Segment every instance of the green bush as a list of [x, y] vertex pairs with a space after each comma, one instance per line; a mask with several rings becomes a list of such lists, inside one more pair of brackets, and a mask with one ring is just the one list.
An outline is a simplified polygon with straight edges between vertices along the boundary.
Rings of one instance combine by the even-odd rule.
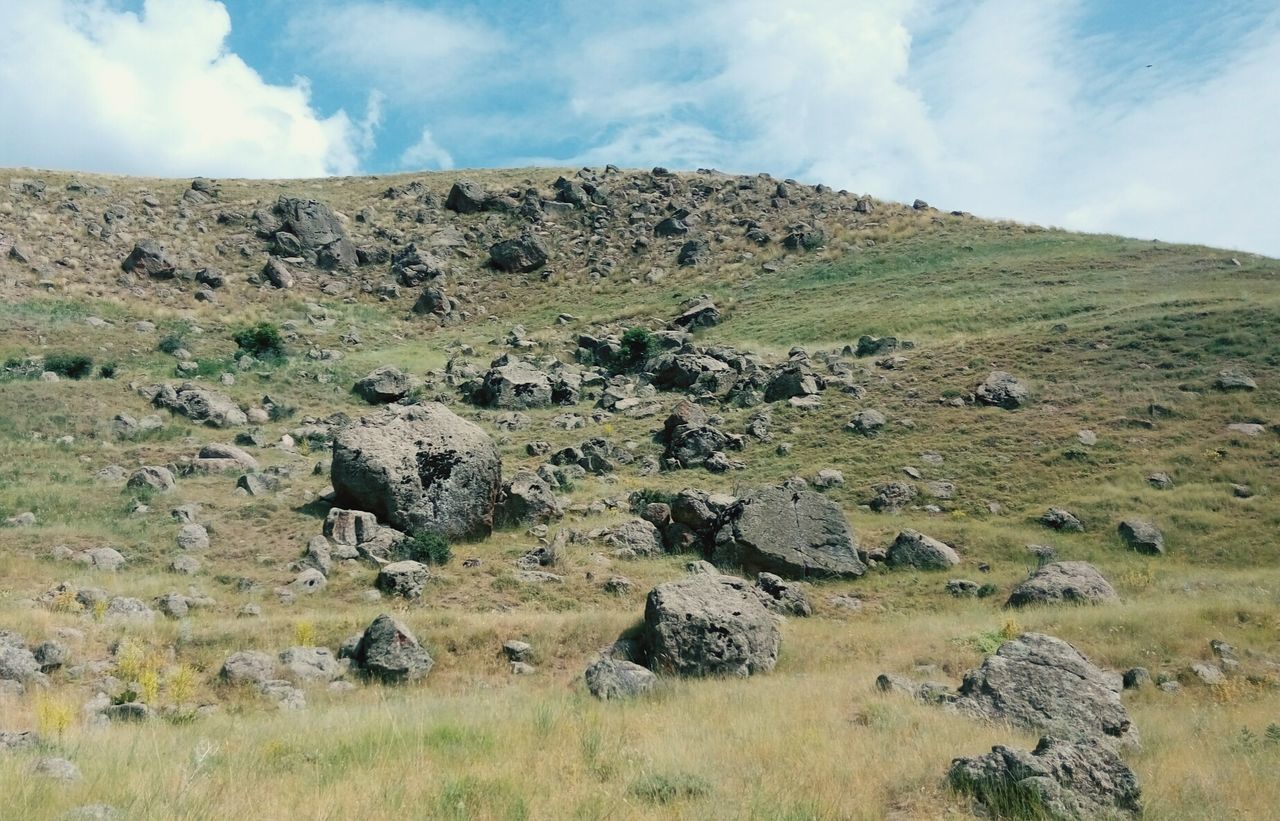
[[273, 323], [265, 322], [252, 327], [242, 329], [234, 333], [232, 338], [241, 350], [259, 359], [283, 358], [285, 354], [285, 347], [278, 328]]
[[650, 332], [643, 328], [630, 328], [623, 335], [621, 341], [621, 350], [615, 355], [614, 368], [624, 371], [634, 369], [643, 365], [646, 360], [658, 350], [658, 342]]
[[91, 375], [93, 371], [93, 359], [87, 355], [81, 354], [59, 353], [46, 356], [44, 362], [44, 369], [65, 377], [79, 380]]
[[701, 798], [711, 793], [711, 786], [707, 781], [697, 776], [686, 774], [651, 774], [639, 778], [631, 785], [630, 792], [639, 799], [656, 804], [665, 804], [682, 799]]
[[157, 349], [161, 352], [171, 355], [180, 349], [185, 348], [186, 343], [182, 336], [176, 333], [171, 333], [163, 338], [157, 345]]
[[447, 541], [436, 533], [424, 532], [413, 536], [407, 537], [398, 544], [396, 549], [397, 557], [401, 560], [412, 560], [427, 564], [445, 565], [453, 558], [451, 547]]
[[99, 377], [103, 379], [114, 379], [118, 372], [118, 365], [114, 362], [108, 362], [100, 366], [99, 371]]

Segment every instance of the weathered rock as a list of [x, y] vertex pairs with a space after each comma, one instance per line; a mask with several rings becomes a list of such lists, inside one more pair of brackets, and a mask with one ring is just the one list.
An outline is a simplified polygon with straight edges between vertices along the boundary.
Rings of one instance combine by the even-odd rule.
[[276, 659], [267, 653], [256, 651], [242, 651], [233, 654], [226, 659], [219, 673], [220, 680], [230, 684], [257, 684], [275, 678]]
[[391, 365], [383, 365], [356, 382], [352, 391], [369, 404], [386, 404], [398, 401], [406, 396], [412, 388], [412, 382], [408, 375]]
[[695, 676], [747, 676], [771, 671], [776, 663], [781, 636], [773, 616], [767, 611], [750, 585], [742, 579], [716, 575], [694, 575], [657, 586], [648, 595], [645, 614], [644, 639], [652, 669], [658, 672]]
[[585, 671], [584, 678], [588, 691], [597, 698], [604, 700], [616, 700], [634, 698], [653, 690], [657, 683], [657, 677], [652, 671], [635, 663], [625, 660], [602, 657], [591, 664]]
[[299, 646], [287, 649], [280, 654], [279, 658], [288, 678], [301, 683], [320, 682], [331, 682], [341, 677], [344, 668], [328, 648], [322, 647]]
[[1224, 370], [1217, 375], [1214, 385], [1219, 391], [1244, 391], [1251, 392], [1257, 390], [1257, 383], [1251, 376], [1239, 370]]
[[1057, 638], [1037, 633], [1025, 633], [1003, 645], [977, 668], [966, 674], [956, 704], [962, 711], [1026, 728], [1058, 734], [1068, 738], [1107, 736], [1137, 745], [1138, 734], [1120, 700], [1121, 677], [1101, 671], [1071, 645]]
[[919, 491], [915, 485], [904, 482], [893, 482], [873, 487], [875, 494], [868, 504], [874, 512], [897, 512], [917, 498]]
[[491, 533], [499, 490], [501, 465], [495, 444], [482, 429], [460, 418], [440, 404], [430, 403], [401, 408], [393, 407], [343, 428], [335, 437], [331, 473], [337, 505], [374, 512], [378, 519], [410, 534], [433, 532], [447, 539], [476, 538]]
[[23, 682], [42, 680], [40, 664], [33, 653], [25, 647], [18, 647], [6, 645], [0, 645], [0, 680]]
[[166, 494], [176, 490], [176, 484], [173, 474], [166, 466], [145, 466], [133, 471], [128, 480], [126, 486], [132, 489], [139, 489], [146, 488], [158, 493]]
[[294, 284], [294, 276], [288, 265], [282, 258], [275, 256], [269, 256], [261, 271], [262, 277], [275, 288], [282, 289], [290, 289]]
[[525, 234], [518, 237], [497, 243], [490, 248], [490, 264], [499, 271], [527, 273], [544, 266], [549, 258], [548, 250], [541, 240], [531, 234]]
[[257, 471], [259, 467], [257, 460], [246, 451], [233, 445], [218, 443], [211, 443], [202, 447], [192, 465], [195, 470], [210, 473], [238, 470], [245, 471]]
[[960, 558], [953, 548], [942, 542], [917, 531], [908, 529], [900, 532], [888, 549], [886, 560], [889, 565], [895, 567], [910, 567], [926, 570], [937, 570], [950, 568], [960, 563]]
[[504, 483], [497, 508], [497, 518], [500, 525], [507, 526], [530, 523], [546, 522], [563, 517], [563, 512], [550, 485], [535, 472], [527, 470], [520, 470]]
[[177, 537], [177, 544], [180, 549], [190, 551], [198, 551], [207, 549], [210, 544], [210, 539], [206, 528], [199, 524], [188, 524], [182, 526]]
[[711, 299], [704, 296], [683, 310], [681, 314], [672, 321], [672, 326], [687, 330], [713, 326], [719, 323], [721, 319], [720, 311]]
[[858, 556], [856, 538], [838, 504], [816, 492], [773, 487], [755, 490], [743, 497], [730, 513], [724, 525], [716, 535], [713, 560], [717, 565], [741, 567], [748, 570], [774, 573], [787, 578], [830, 577], [850, 578], [862, 575], [867, 568]]
[[430, 577], [427, 566], [415, 561], [407, 560], [385, 565], [380, 571], [376, 580], [376, 588], [389, 595], [415, 600], [421, 596], [424, 588]]
[[340, 218], [326, 205], [317, 201], [283, 197], [275, 204], [274, 211], [280, 222], [279, 229], [296, 237], [301, 247], [302, 254], [308, 261], [326, 269], [353, 269], [357, 263], [357, 251], [350, 239]]
[[373, 621], [361, 637], [352, 655], [353, 665], [367, 675], [389, 683], [413, 681], [425, 677], [434, 665], [433, 659], [407, 626], [387, 615], [383, 614]]
[[1104, 603], [1116, 601], [1118, 597], [1113, 587], [1091, 563], [1080, 561], [1066, 561], [1047, 564], [1037, 570], [1025, 581], [1014, 588], [1006, 604], [1010, 607], [1066, 602], [1089, 603]]
[[1051, 529], [1066, 532], [1083, 532], [1084, 528], [1080, 520], [1072, 512], [1059, 508], [1050, 508], [1041, 516], [1040, 521], [1043, 525]]
[[148, 240], [138, 242], [123, 262], [121, 266], [125, 272], [138, 272], [144, 274], [153, 279], [173, 279], [176, 274], [176, 266], [167, 256], [161, 246], [153, 240]]
[[484, 210], [484, 205], [489, 196], [488, 192], [480, 185], [470, 180], [458, 180], [451, 188], [445, 202], [445, 208], [461, 214], [471, 214], [478, 213]]
[[883, 412], [872, 409], [865, 409], [856, 413], [846, 427], [851, 431], [869, 437], [878, 436], [887, 423], [887, 418]]
[[1129, 548], [1143, 554], [1154, 555], [1163, 554], [1165, 549], [1164, 538], [1160, 529], [1153, 524], [1144, 520], [1129, 519], [1121, 522], [1118, 528], [1119, 534]]
[[1073, 741], [1048, 736], [1042, 738], [1032, 753], [997, 745], [987, 756], [953, 759], [948, 776], [952, 789], [969, 793], [997, 817], [1033, 817], [1064, 821], [1079, 819], [1113, 819], [1137, 817], [1142, 814], [1141, 793], [1137, 778], [1108, 742], [1098, 739], [1084, 739]]
[[488, 371], [481, 385], [472, 396], [472, 401], [481, 406], [509, 409], [524, 409], [536, 407], [546, 407], [552, 404], [552, 385], [548, 374], [530, 363], [519, 360], [511, 360]]
[[186, 417], [196, 423], [218, 428], [238, 427], [247, 424], [248, 417], [234, 402], [224, 395], [203, 389], [191, 383], [185, 383], [176, 388], [170, 385], [161, 386], [153, 400], [154, 404]]
[[1010, 410], [1019, 408], [1027, 402], [1029, 397], [1029, 389], [1014, 376], [1009, 373], [1001, 371], [994, 371], [975, 389], [975, 397], [983, 404], [995, 406]]
[[812, 605], [804, 588], [800, 583], [784, 581], [781, 577], [771, 573], [761, 573], [757, 576], [755, 587], [764, 605], [772, 612], [787, 616], [807, 617], [812, 615]]
[[612, 527], [604, 536], [605, 542], [614, 548], [618, 556], [627, 558], [650, 557], [660, 555], [664, 552], [664, 544], [661, 534], [654, 525], [643, 519], [634, 519]]

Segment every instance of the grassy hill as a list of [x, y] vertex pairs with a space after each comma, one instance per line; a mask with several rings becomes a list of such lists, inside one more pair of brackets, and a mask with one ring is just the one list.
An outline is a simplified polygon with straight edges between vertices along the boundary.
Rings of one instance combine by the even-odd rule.
[[[886, 203], [788, 182], [700, 173], [597, 172], [610, 204], [551, 209], [531, 227], [551, 252], [545, 268], [522, 275], [487, 268], [488, 245], [531, 229], [512, 209], [460, 215], [442, 206], [455, 179], [469, 178], [492, 192], [538, 190], [549, 201], [564, 170], [524, 169], [359, 179], [217, 182], [210, 197], [188, 195], [192, 182], [0, 171], [0, 245], [17, 244], [0, 266], [0, 523], [31, 511], [34, 527], [0, 527], [0, 626], [33, 643], [57, 638], [72, 656], [44, 685], [0, 697], [0, 731], [38, 731], [43, 753], [73, 760], [83, 777], [68, 784], [29, 776], [33, 751], [0, 752], [0, 785], [13, 818], [57, 818], [75, 807], [106, 803], [130, 818], [971, 818], [975, 808], [943, 782], [949, 761], [1000, 745], [1034, 747], [1036, 736], [875, 691], [879, 672], [957, 682], [1002, 640], [1026, 629], [1062, 637], [1106, 669], [1146, 668], [1185, 686], [1126, 691], [1124, 700], [1145, 742], [1127, 758], [1141, 781], [1148, 818], [1268, 818], [1276, 813], [1280, 723], [1280, 404], [1280, 261], [1212, 249], [1070, 233]], [[684, 575], [688, 554], [625, 561], [590, 539], [572, 543], [554, 568], [562, 583], [526, 584], [513, 563], [539, 541], [522, 526], [454, 547], [418, 603], [370, 598], [376, 570], [359, 562], [336, 566], [324, 591], [286, 603], [276, 593], [323, 522], [329, 480], [324, 447], [280, 439], [308, 422], [369, 413], [351, 384], [386, 363], [423, 379], [422, 399], [440, 399], [496, 438], [506, 474], [542, 463], [525, 445], [542, 439], [554, 450], [600, 435], [637, 460], [573, 485], [560, 527], [593, 532], [629, 518], [629, 494], [699, 488], [732, 493], [833, 467], [846, 481], [830, 490], [865, 547], [881, 547], [910, 527], [954, 545], [964, 562], [948, 573], [875, 568], [857, 581], [812, 581], [813, 618], [788, 618], [776, 671], [744, 680], [663, 680], [656, 696], [628, 703], [599, 703], [584, 691], [580, 673], [601, 648], [640, 620], [649, 588]], [[817, 409], [770, 404], [774, 442], [750, 442], [735, 472], [639, 470], [677, 394], [657, 394], [658, 415], [593, 417], [594, 402], [529, 410], [520, 430], [499, 426], [503, 412], [465, 404], [443, 369], [488, 366], [522, 325], [529, 355], [573, 361], [577, 335], [664, 328], [687, 298], [713, 297], [724, 318], [694, 335], [699, 346], [730, 345], [778, 363], [796, 346], [844, 361], [862, 391], [824, 390]], [[222, 662], [232, 651], [339, 645], [382, 612], [396, 612], [429, 648], [437, 664], [425, 682], [404, 687], [306, 688], [307, 710], [278, 710], [267, 698], [217, 681]], [[418, 288], [394, 284], [387, 259], [343, 272], [297, 262], [291, 289], [256, 283], [268, 252], [250, 217], [283, 195], [317, 199], [341, 214], [355, 246], [372, 253], [448, 235], [446, 288], [458, 309], [444, 319], [412, 312]], [[237, 493], [234, 475], [180, 475], [175, 493], [155, 496], [98, 477], [105, 466], [184, 465], [203, 445], [235, 437], [161, 411], [163, 426], [125, 439], [113, 433], [113, 417], [157, 414], [136, 387], [196, 380], [250, 409], [275, 403], [252, 455], [282, 481], [276, 493]], [[1006, 595], [1037, 563], [1027, 544], [1051, 544], [1060, 558], [1092, 561], [1118, 589], [1120, 604], [1004, 610]], [[126, 624], [66, 597], [37, 601], [58, 582], [144, 600], [191, 589], [216, 601], [181, 618]], [[194, 576], [171, 571], [179, 525], [168, 511], [195, 502], [212, 539]], [[163, 717], [137, 724], [96, 722], [86, 703], [136, 685]], [[906, 478], [953, 484], [951, 498], [922, 497], [898, 514], [867, 509], [876, 486]], [[972, 403], [973, 389], [994, 369], [1014, 373], [1031, 388], [1031, 402], [1014, 412]], [[282, 330], [287, 357], [239, 365], [234, 332], [267, 321]], [[158, 241], [178, 268], [172, 280], [123, 274], [120, 263], [141, 239]], [[1239, 649], [1242, 671], [1211, 687], [1187, 674], [1219, 638]], [[1165, 532], [1164, 556], [1129, 551], [1116, 530], [1122, 518], [1150, 519]], [[892, 362], [840, 352], [866, 334], [911, 340]], [[111, 545], [129, 562], [108, 573], [57, 556]], [[87, 378], [40, 379], [57, 354], [92, 358]], [[533, 645], [535, 673], [513, 676], [501, 652], [509, 638]], [[652, 224], [681, 206], [695, 214], [689, 236], [654, 238]], [[1069, 508], [1085, 525], [1080, 534], [1049, 531], [1038, 520], [1047, 507]], [[871, 407], [889, 419], [880, 437], [846, 431], [852, 414]], [[781, 240], [800, 223], [824, 232], [820, 248], [787, 250]], [[714, 406], [724, 429], [742, 432], [760, 407]], [[996, 588], [988, 598], [953, 598], [944, 583], [961, 576]], [[227, 283], [198, 300], [195, 270], [217, 267]], [[709, 247], [697, 265], [676, 264], [682, 243], [701, 236]], [[1221, 371], [1250, 375], [1256, 391], [1215, 390]], [[183, 376], [167, 348], [188, 352], [196, 370]], [[555, 421], [564, 412], [584, 417], [587, 427], [567, 431]], [[772, 237], [765, 246], [746, 240], [747, 219]], [[603, 581], [622, 574], [630, 592], [605, 592]]]

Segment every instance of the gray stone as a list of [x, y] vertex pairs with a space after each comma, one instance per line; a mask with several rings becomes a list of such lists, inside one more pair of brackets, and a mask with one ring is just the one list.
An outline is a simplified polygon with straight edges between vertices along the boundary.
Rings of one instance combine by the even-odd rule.
[[1126, 546], [1140, 553], [1151, 555], [1163, 554], [1165, 550], [1164, 538], [1162, 532], [1153, 524], [1144, 520], [1129, 519], [1121, 522], [1118, 527], [1118, 531]]
[[995, 406], [1010, 410], [1019, 408], [1025, 404], [1029, 397], [1029, 389], [1014, 376], [1008, 372], [1000, 371], [993, 371], [984, 382], [979, 385], [975, 391], [976, 398], [983, 404]]
[[352, 654], [353, 665], [369, 676], [390, 683], [412, 681], [425, 677], [435, 663], [426, 648], [422, 647], [408, 627], [384, 613], [373, 621], [361, 637]]
[[385, 404], [395, 402], [405, 397], [413, 387], [410, 378], [396, 367], [384, 364], [356, 382], [353, 388], [353, 392], [370, 404]]
[[516, 472], [503, 486], [497, 510], [497, 517], [500, 525], [506, 526], [553, 521], [563, 516], [563, 512], [550, 485], [535, 472], [523, 469]]
[[258, 651], [242, 651], [233, 654], [226, 659], [219, 673], [220, 679], [229, 684], [258, 684], [275, 678], [277, 663], [275, 658], [266, 653]]
[[634, 519], [612, 527], [604, 536], [604, 542], [614, 548], [618, 556], [626, 558], [651, 557], [661, 555], [664, 551], [663, 537], [654, 525], [642, 519]]
[[812, 606], [804, 586], [796, 582], [788, 582], [773, 573], [759, 573], [756, 580], [755, 587], [763, 604], [772, 612], [787, 616], [807, 617], [812, 615]]
[[773, 487], [751, 491], [727, 512], [724, 524], [715, 536], [714, 563], [721, 566], [737, 566], [748, 570], [774, 573], [785, 578], [828, 577], [850, 578], [862, 575], [867, 568], [858, 556], [856, 538], [838, 504], [816, 492]]
[[198, 524], [188, 524], [182, 526], [177, 537], [177, 544], [180, 549], [188, 551], [199, 551], [207, 549], [211, 543], [205, 526]]
[[1084, 528], [1080, 520], [1072, 512], [1059, 508], [1050, 508], [1040, 518], [1041, 524], [1054, 530], [1069, 532], [1083, 532]]
[[381, 569], [376, 580], [376, 587], [388, 595], [396, 596], [408, 599], [416, 599], [420, 597], [430, 576], [427, 566], [416, 561], [407, 560], [389, 564]]
[[378, 519], [412, 535], [431, 531], [449, 540], [487, 536], [491, 532], [500, 484], [501, 464], [495, 444], [484, 431], [436, 403], [399, 408], [393, 406], [342, 429], [335, 438], [331, 472], [337, 505], [374, 512]]
[[679, 580], [659, 585], [648, 594], [645, 611], [644, 638], [652, 670], [689, 676], [747, 676], [771, 671], [776, 664], [781, 636], [773, 616], [766, 610], [753, 588], [745, 580], [721, 575], [691, 575]]
[[960, 563], [960, 558], [953, 548], [942, 542], [917, 531], [908, 529], [900, 532], [888, 550], [886, 560], [889, 565], [895, 567], [910, 567], [926, 570], [938, 570], [950, 568]]
[[1030, 605], [1067, 602], [1080, 603], [1107, 603], [1117, 601], [1118, 597], [1113, 587], [1091, 563], [1080, 561], [1066, 561], [1047, 564], [1037, 570], [1025, 581], [1019, 584], [1012, 592], [1006, 606], [1019, 607]]
[[303, 683], [319, 682], [326, 683], [336, 680], [343, 674], [343, 666], [328, 648], [322, 647], [296, 646], [287, 649], [280, 654], [279, 659], [287, 678]]
[[134, 471], [130, 476], [127, 483], [127, 487], [133, 489], [146, 488], [158, 493], [166, 494], [176, 490], [176, 484], [173, 474], [167, 467], [159, 466], [144, 466]]
[[597, 698], [608, 701], [635, 698], [653, 690], [657, 683], [657, 677], [652, 671], [638, 664], [625, 660], [602, 657], [591, 664], [585, 671], [584, 678], [588, 691]]

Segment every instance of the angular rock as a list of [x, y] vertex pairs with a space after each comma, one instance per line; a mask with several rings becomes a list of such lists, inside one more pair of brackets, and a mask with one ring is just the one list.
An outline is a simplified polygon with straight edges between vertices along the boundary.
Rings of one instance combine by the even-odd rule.
[[1163, 535], [1159, 528], [1151, 523], [1143, 520], [1129, 519], [1121, 522], [1118, 528], [1119, 534], [1129, 548], [1141, 553], [1149, 555], [1159, 555], [1164, 553], [1165, 548]]
[[1113, 587], [1091, 563], [1080, 561], [1066, 561], [1047, 564], [1037, 570], [1025, 581], [1014, 588], [1006, 604], [1011, 607], [1067, 602], [1080, 603], [1105, 603], [1117, 601], [1118, 597]]
[[856, 538], [838, 504], [816, 492], [773, 487], [755, 490], [740, 499], [715, 537], [715, 547], [712, 559], [717, 565], [741, 567], [747, 570], [770, 572], [786, 578], [833, 577], [850, 578], [862, 575], [867, 568], [858, 555]]
[[547, 522], [560, 518], [564, 514], [550, 485], [535, 472], [527, 470], [519, 470], [504, 484], [498, 504], [497, 515], [498, 523], [502, 526], [512, 526], [521, 524]]
[[994, 371], [975, 389], [975, 395], [980, 403], [1010, 410], [1022, 407], [1029, 399], [1029, 389], [1012, 374], [1002, 371]]
[[960, 558], [953, 548], [942, 542], [917, 531], [908, 529], [900, 532], [888, 549], [886, 560], [891, 567], [911, 567], [924, 570], [938, 570], [950, 568], [960, 563]]
[[256, 651], [242, 651], [233, 654], [226, 659], [219, 673], [219, 678], [229, 684], [258, 684], [275, 678], [276, 659], [267, 653]]
[[776, 663], [780, 642], [780, 634], [774, 618], [765, 608], [752, 587], [742, 579], [716, 575], [694, 575], [657, 586], [647, 596], [643, 637], [652, 669], [658, 672], [694, 676], [747, 676], [771, 671]]
[[384, 614], [376, 618], [365, 631], [353, 651], [352, 660], [354, 666], [369, 676], [390, 683], [408, 682], [423, 678], [430, 672], [434, 662], [427, 650], [419, 643], [415, 635], [402, 623], [388, 615]]
[[531, 234], [526, 234], [497, 243], [489, 249], [491, 266], [501, 271], [525, 273], [534, 271], [546, 264], [549, 258], [548, 250], [541, 240]]
[[459, 417], [437, 402], [401, 408], [393, 407], [343, 428], [335, 437], [331, 473], [337, 505], [370, 511], [381, 520], [412, 535], [429, 531], [451, 540], [486, 536], [491, 532], [500, 485], [501, 464], [495, 444], [483, 430]]
[[427, 566], [415, 561], [407, 560], [389, 564], [381, 568], [376, 580], [376, 587], [388, 595], [411, 599], [419, 599], [430, 576]]
[[625, 660], [603, 657], [590, 664], [583, 675], [588, 691], [595, 697], [605, 701], [634, 698], [653, 690], [657, 683], [657, 677], [652, 671], [638, 664]]
[[812, 606], [806, 591], [799, 583], [785, 581], [780, 577], [771, 573], [760, 573], [757, 577], [755, 586], [763, 604], [772, 612], [787, 616], [807, 617], [812, 615]]

